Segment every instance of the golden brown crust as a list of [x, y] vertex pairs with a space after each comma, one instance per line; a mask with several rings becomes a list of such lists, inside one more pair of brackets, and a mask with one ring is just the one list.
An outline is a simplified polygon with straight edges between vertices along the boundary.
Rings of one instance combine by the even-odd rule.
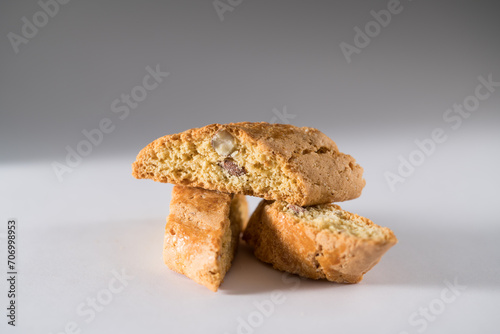
[[180, 186], [175, 186], [172, 193], [172, 199], [170, 205], [170, 211], [165, 229], [163, 257], [165, 262], [169, 268], [188, 277], [215, 292], [221, 284], [235, 254], [242, 226], [246, 221], [245, 212], [248, 212], [246, 199], [242, 196], [236, 196], [203, 189]]
[[[237, 193], [255, 196], [271, 200], [281, 200], [294, 204], [302, 206], [349, 200], [359, 197], [366, 181], [362, 178], [363, 170], [350, 155], [341, 153], [333, 141], [317, 129], [305, 127], [300, 128], [293, 125], [243, 122], [245, 123], [215, 124], [159, 138], [148, 145], [139, 153], [136, 160], [133, 164], [133, 176], [139, 179], [146, 178], [161, 182], [186, 185], [230, 193]], [[182, 143], [189, 143], [201, 140], [209, 140], [220, 130], [225, 130], [235, 137], [241, 142], [256, 148], [260, 152], [275, 159], [278, 163], [277, 172], [296, 183], [296, 187], [292, 189], [285, 187], [272, 187], [257, 191], [247, 187], [234, 187], [230, 182], [220, 182], [210, 183], [197, 177], [186, 178], [186, 173], [179, 171], [166, 175], [159, 172], [160, 168], [152, 162], [162, 150], [169, 150]]]
[[384, 253], [398, 242], [392, 231], [387, 228], [382, 228], [365, 218], [343, 211], [347, 219], [357, 218], [369, 228], [381, 228], [384, 238], [366, 239], [340, 232], [334, 232], [328, 229], [321, 229], [306, 223], [302, 218], [294, 217], [279, 210], [277, 203], [263, 200], [253, 214], [243, 235], [243, 239], [252, 247], [257, 258], [264, 262], [272, 264], [274, 268], [312, 279], [325, 279], [341, 283], [356, 283], [362, 280], [364, 274], [377, 264]]

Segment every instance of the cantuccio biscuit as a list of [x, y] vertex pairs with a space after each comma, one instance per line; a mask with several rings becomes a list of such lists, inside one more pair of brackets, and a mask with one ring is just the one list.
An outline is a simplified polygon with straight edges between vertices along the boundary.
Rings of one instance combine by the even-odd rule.
[[242, 228], [248, 219], [248, 206], [244, 195], [234, 195], [196, 188], [176, 185], [173, 189], [170, 210], [165, 229], [163, 253], [164, 261], [169, 268], [188, 277], [213, 291], [217, 290], [229, 268], [234, 257]]
[[257, 258], [264, 262], [272, 264], [274, 268], [306, 277], [316, 279], [324, 279], [341, 283], [356, 283], [362, 280], [364, 274], [377, 264], [384, 253], [398, 242], [391, 230], [377, 225], [367, 219], [343, 210], [335, 204], [324, 204], [305, 208], [283, 202], [272, 202], [263, 200], [253, 214], [243, 235], [243, 239], [252, 247]]
[[317, 129], [282, 124], [255, 123], [214, 124], [176, 134], [164, 136], [154, 141], [141, 150], [133, 164], [133, 177], [190, 186], [230, 193], [251, 195], [270, 200], [281, 200], [296, 205], [304, 206], [349, 200], [359, 197], [364, 186], [363, 170], [350, 155], [341, 153], [333, 141]]

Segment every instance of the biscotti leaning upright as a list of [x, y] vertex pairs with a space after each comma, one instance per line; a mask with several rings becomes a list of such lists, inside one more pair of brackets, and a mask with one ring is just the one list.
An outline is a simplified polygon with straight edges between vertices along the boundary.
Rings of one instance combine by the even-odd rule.
[[133, 165], [133, 175], [137, 178], [220, 191], [222, 192], [257, 196], [269, 200], [281, 200], [295, 205], [304, 206], [349, 200], [359, 197], [364, 186], [363, 170], [350, 155], [341, 153], [333, 141], [317, 129], [283, 124], [257, 123], [243, 122], [245, 123], [215, 124], [159, 138], [148, 145], [141, 151]]
[[164, 263], [171, 269], [188, 277], [213, 291], [217, 291], [231, 265], [240, 238], [240, 234], [248, 219], [248, 206], [244, 195], [232, 195], [203, 189], [181, 186], [174, 186], [172, 193], [172, 199], [170, 205], [170, 211], [165, 228], [163, 254]]

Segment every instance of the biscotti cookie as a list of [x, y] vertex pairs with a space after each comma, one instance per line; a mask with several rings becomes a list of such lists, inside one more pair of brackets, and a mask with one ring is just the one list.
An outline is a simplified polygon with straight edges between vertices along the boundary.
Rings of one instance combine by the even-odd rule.
[[309, 278], [318, 279], [327, 279], [331, 281], [342, 283], [356, 283], [362, 280], [364, 274], [379, 262], [382, 255], [398, 241], [390, 229], [378, 226], [367, 219], [343, 210], [335, 204], [326, 204], [304, 208], [282, 202], [271, 202], [263, 200], [253, 214], [243, 235], [243, 239], [252, 247], [257, 258], [264, 262], [272, 264], [274, 268]]
[[185, 185], [224, 192], [251, 195], [271, 200], [281, 200], [301, 206], [349, 200], [359, 197], [365, 184], [362, 174], [363, 170], [351, 156], [341, 153], [333, 141], [317, 129], [305, 127], [299, 128], [292, 125], [244, 122], [246, 123], [214, 124], [157, 139], [141, 150], [133, 164], [133, 176], [139, 179], [150, 179], [161, 182]]
[[188, 277], [213, 291], [217, 290], [230, 266], [235, 254], [241, 231], [248, 218], [248, 206], [244, 195], [234, 195], [196, 188], [181, 186], [175, 186], [173, 189], [169, 215], [165, 229], [163, 255], [164, 261], [169, 268]]

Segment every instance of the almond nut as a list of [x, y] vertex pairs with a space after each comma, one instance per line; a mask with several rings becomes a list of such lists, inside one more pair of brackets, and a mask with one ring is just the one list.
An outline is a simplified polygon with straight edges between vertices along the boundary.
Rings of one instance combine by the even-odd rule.
[[243, 167], [239, 167], [236, 162], [232, 159], [231, 158], [227, 158], [223, 161], [218, 163], [220, 167], [221, 167], [227, 171], [230, 175], [239, 177], [240, 176], [245, 175], [247, 172], [245, 168]]
[[236, 142], [234, 137], [230, 133], [225, 130], [219, 130], [213, 137], [211, 141], [212, 146], [217, 153], [222, 156], [228, 156], [235, 151], [236, 146]]
[[303, 207], [291, 204], [288, 204], [288, 209], [289, 209], [295, 213], [296, 214], [302, 213], [306, 211]]

